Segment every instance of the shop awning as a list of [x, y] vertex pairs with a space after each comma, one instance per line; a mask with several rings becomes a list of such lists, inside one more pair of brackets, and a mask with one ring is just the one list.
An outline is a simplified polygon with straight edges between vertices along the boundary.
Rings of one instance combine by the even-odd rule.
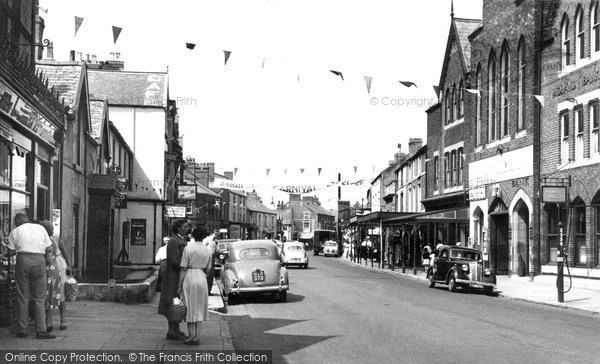
[[412, 215], [414, 213], [400, 212], [374, 212], [366, 215], [356, 216], [356, 220], [354, 221], [351, 220], [350, 225], [359, 226], [369, 226], [377, 224], [381, 221], [384, 221], [388, 219], [394, 218], [398, 218], [404, 216]]
[[456, 208], [418, 213], [414, 213], [403, 216], [387, 219], [383, 221], [383, 224], [388, 225], [397, 225], [415, 222], [448, 222], [469, 223], [469, 207], [463, 207], [461, 208]]

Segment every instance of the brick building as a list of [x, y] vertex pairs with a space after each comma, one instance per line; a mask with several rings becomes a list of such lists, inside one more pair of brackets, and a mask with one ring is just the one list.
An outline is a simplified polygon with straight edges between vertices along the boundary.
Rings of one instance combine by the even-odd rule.
[[543, 185], [567, 186], [568, 204], [541, 203], [541, 271], [556, 273], [557, 250], [559, 237], [558, 230], [558, 220], [564, 224], [569, 266], [573, 275], [600, 278], [599, 262], [600, 244], [600, 144], [599, 136], [600, 64], [600, 6], [597, 0], [555, 2], [555, 7], [545, 12], [543, 37], [542, 68], [543, 75], [542, 90], [545, 102], [543, 110], [541, 128], [541, 175]]
[[468, 104], [473, 127], [472, 132], [473, 151], [469, 161], [470, 213], [473, 245], [483, 248], [484, 258], [495, 273], [525, 275], [534, 273], [537, 259], [533, 243], [534, 219], [536, 206], [533, 192], [535, 180], [534, 148], [539, 105], [532, 95], [539, 94], [540, 80], [537, 71], [540, 37], [541, 1], [521, 1], [509, 2], [497, 0], [483, 2], [483, 21], [469, 37], [471, 44], [470, 87], [475, 93], [469, 95]]

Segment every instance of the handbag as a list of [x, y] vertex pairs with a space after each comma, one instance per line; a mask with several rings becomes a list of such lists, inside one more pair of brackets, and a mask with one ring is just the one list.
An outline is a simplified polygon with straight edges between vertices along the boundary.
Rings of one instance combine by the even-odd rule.
[[65, 282], [64, 290], [65, 288], [65, 300], [68, 301], [72, 302], [76, 300], [78, 293], [78, 283], [76, 279], [71, 275], [70, 274]]
[[177, 297], [174, 297], [172, 303], [167, 309], [165, 315], [168, 321], [170, 321], [178, 323], [182, 322], [185, 318], [187, 314], [187, 308], [185, 304], [182, 300]]

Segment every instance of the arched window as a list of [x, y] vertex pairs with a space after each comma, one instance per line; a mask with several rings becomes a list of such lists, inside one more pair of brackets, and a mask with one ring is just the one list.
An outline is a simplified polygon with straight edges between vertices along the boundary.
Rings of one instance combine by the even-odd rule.
[[574, 200], [573, 205], [573, 224], [575, 232], [575, 237], [574, 256], [576, 265], [586, 265], [587, 261], [586, 232], [586, 208], [584, 203], [582, 199], [578, 197]]
[[477, 146], [481, 145], [482, 141], [481, 134], [482, 133], [481, 122], [482, 99], [481, 94], [481, 66], [482, 65], [478, 64], [477, 69], [474, 88], [478, 91], [476, 97], [476, 144]]
[[501, 110], [500, 137], [505, 137], [508, 133], [509, 107], [509, 52], [508, 48], [505, 43], [503, 47], [501, 57]]
[[495, 55], [492, 49], [489, 59], [488, 68], [488, 141], [490, 142], [496, 140], [497, 136], [496, 134], [497, 130], [496, 111], [496, 64]]
[[457, 170], [457, 174], [458, 172], [457, 179], [457, 185], [462, 185], [463, 183], [463, 165], [464, 167], [463, 160], [464, 156], [463, 152], [463, 148], [459, 148], [457, 152], [457, 165], [458, 163]]
[[585, 58], [585, 33], [584, 22], [583, 9], [579, 5], [576, 13], [575, 20], [576, 34], [577, 38], [576, 49], [577, 59], [580, 60]]
[[562, 55], [562, 66], [565, 67], [570, 65], [571, 57], [570, 39], [569, 28], [569, 21], [567, 15], [565, 14], [562, 21], [561, 26], [561, 33]]
[[452, 96], [449, 89], [446, 89], [446, 96], [445, 100], [446, 104], [446, 124], [447, 126], [450, 122], [451, 124], [451, 116], [452, 100]]
[[524, 127], [525, 115], [525, 101], [526, 103], [525, 94], [525, 41], [522, 36], [519, 43], [518, 52], [518, 85], [517, 116], [518, 117], [517, 124], [517, 130], [521, 131]]
[[569, 133], [570, 129], [569, 120], [569, 113], [567, 109], [560, 114], [560, 143], [561, 141], [560, 150], [561, 154], [560, 155], [560, 163], [567, 163], [569, 160]]
[[464, 88], [463, 81], [461, 78], [459, 85], [458, 96], [459, 100], [458, 107], [458, 111], [457, 118], [460, 119], [464, 117]]
[[456, 85], [454, 84], [452, 88], [452, 109], [450, 122], [454, 122], [457, 118], [457, 104], [458, 102], [457, 98]]
[[592, 55], [596, 55], [600, 54], [600, 7], [597, 1], [592, 4], [590, 13], [591, 47], [591, 51]]

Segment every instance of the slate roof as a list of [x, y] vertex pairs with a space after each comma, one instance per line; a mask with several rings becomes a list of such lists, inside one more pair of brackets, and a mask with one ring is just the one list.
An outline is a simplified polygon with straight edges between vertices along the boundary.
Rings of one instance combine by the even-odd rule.
[[335, 213], [332, 212], [325, 209], [324, 208], [309, 201], [303, 201], [303, 204], [307, 207], [313, 211], [318, 214], [331, 216], [335, 216]]
[[101, 143], [102, 126], [102, 122], [105, 116], [105, 101], [101, 100], [91, 100], [90, 103], [91, 127], [90, 135], [97, 141], [95, 142]]
[[88, 73], [90, 98], [97, 99], [107, 99], [110, 105], [138, 106], [155, 107], [166, 107], [167, 96], [168, 92], [168, 74], [160, 72], [152, 73], [146, 72], [113, 71], [107, 70], [89, 69]]
[[59, 93], [59, 99], [64, 98], [65, 105], [73, 109], [78, 101], [78, 92], [83, 73], [82, 68], [82, 64], [77, 62], [62, 62], [51, 60], [41, 60], [36, 62], [36, 71], [43, 72], [44, 77], [47, 77], [48, 81], [48, 89], [52, 89], [54, 86], [54, 91]]
[[458, 36], [460, 44], [465, 60], [467, 68], [468, 69], [470, 68], [471, 44], [468, 38], [475, 30], [481, 23], [481, 20], [473, 19], [454, 18], [456, 29]]
[[209, 188], [199, 183], [197, 183], [197, 194], [201, 194], [206, 195], [213, 197], [220, 198], [220, 196]]
[[257, 200], [253, 198], [247, 198], [247, 210], [264, 213], [272, 214], [277, 215], [277, 212], [270, 209]]

